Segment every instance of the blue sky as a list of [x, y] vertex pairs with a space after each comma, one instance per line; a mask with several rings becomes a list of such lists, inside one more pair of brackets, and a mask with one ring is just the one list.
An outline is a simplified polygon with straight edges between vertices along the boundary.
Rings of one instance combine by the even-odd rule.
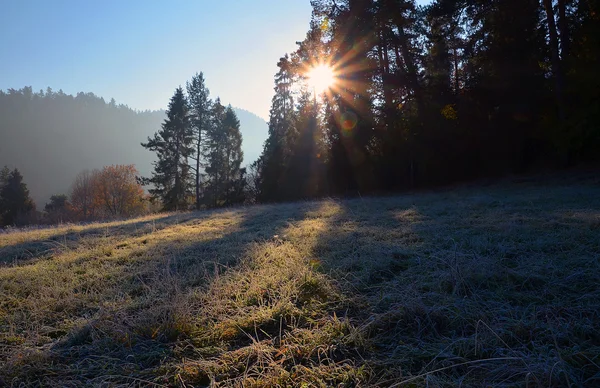
[[112, 98], [139, 110], [164, 108], [176, 87], [184, 84], [196, 72], [203, 71], [212, 96], [220, 96], [223, 102], [251, 111], [267, 119], [277, 61], [283, 54], [295, 50], [295, 42], [303, 39], [308, 29], [311, 12], [310, 0], [191, 0], [187, 1], [121, 0], [7, 0], [1, 5], [2, 21], [0, 25], [0, 89], [33, 86], [34, 90], [44, 89], [48, 86], [73, 94], [81, 91], [94, 93], [107, 99]]

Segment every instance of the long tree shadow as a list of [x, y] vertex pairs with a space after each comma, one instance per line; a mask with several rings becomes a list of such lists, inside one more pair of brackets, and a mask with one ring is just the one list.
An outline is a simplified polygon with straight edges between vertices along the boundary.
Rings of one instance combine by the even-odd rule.
[[[79, 282], [69, 298], [78, 302], [69, 308], [67, 321], [79, 322], [68, 329], [60, 328], [62, 322], [43, 322], [46, 327], [56, 327], [47, 334], [53, 339], [41, 352], [34, 355], [20, 354], [18, 362], [7, 366], [4, 372], [9, 372], [16, 381], [49, 383], [58, 379], [73, 379], [80, 382], [99, 379], [108, 374], [121, 377], [101, 381], [108, 384], [129, 381], [125, 376], [134, 375], [140, 377], [160, 364], [171, 352], [176, 341], [186, 337], [190, 329], [189, 307], [184, 301], [194, 290], [201, 289], [211, 279], [236, 266], [251, 245], [270, 240], [289, 224], [302, 219], [306, 213], [317, 208], [315, 203], [265, 206], [223, 210], [225, 217], [212, 226], [213, 219], [205, 217], [196, 224], [204, 228], [192, 233], [196, 221], [190, 217], [184, 224], [162, 231], [169, 236], [165, 240], [149, 241], [140, 249], [133, 250], [122, 257], [116, 252], [110, 259], [120, 264], [113, 267], [105, 265], [101, 276]], [[95, 265], [96, 258], [86, 256], [74, 262], [76, 266]], [[71, 263], [66, 263], [63, 269], [78, 272], [80, 267], [73, 268]], [[100, 294], [90, 294], [90, 290], [101, 288]], [[61, 321], [65, 318], [64, 314], [59, 314]]]
[[[582, 383], [600, 371], [588, 360], [573, 358], [561, 361], [551, 349], [555, 349], [557, 336], [562, 339], [561, 346], [567, 349], [577, 349], [584, 344], [585, 351], [591, 351], [598, 342], [581, 329], [597, 319], [599, 273], [589, 266], [590, 259], [598, 253], [597, 230], [598, 189], [583, 187], [498, 188], [470, 192], [466, 190], [417, 196], [359, 199], [339, 201], [340, 210], [315, 248], [313, 255], [323, 261], [323, 270], [338, 281], [354, 308], [347, 309], [347, 316], [371, 343], [370, 351], [353, 360], [358, 365], [366, 363], [381, 375], [398, 382], [417, 376], [429, 376], [434, 370], [443, 369], [444, 373], [436, 374], [440, 380], [451, 384], [468, 375], [471, 383], [479, 386], [483, 382], [526, 384], [529, 378], [544, 385], [549, 384], [554, 368], [555, 381]], [[405, 377], [386, 375], [387, 368], [402, 368]], [[489, 359], [485, 368], [476, 368], [481, 359]], [[540, 310], [545, 314], [541, 324]], [[536, 348], [527, 347], [535, 341]]]

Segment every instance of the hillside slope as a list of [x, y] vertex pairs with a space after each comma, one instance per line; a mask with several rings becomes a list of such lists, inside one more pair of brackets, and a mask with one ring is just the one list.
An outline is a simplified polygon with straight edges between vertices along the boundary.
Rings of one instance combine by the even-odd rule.
[[335, 200], [239, 208], [208, 212], [158, 215], [124, 222], [63, 227], [0, 234], [0, 384], [59, 386], [212, 386], [457, 386], [593, 386], [599, 383], [600, 326], [600, 189], [598, 178], [590, 177], [583, 181], [527, 182], [393, 197]]
[[[29, 87], [4, 94], [0, 90], [0, 168], [4, 165], [20, 169], [36, 203], [41, 209], [52, 194], [67, 193], [77, 173], [85, 169], [94, 169], [113, 164], [135, 164], [142, 176], [150, 176], [152, 169], [153, 154], [139, 145], [159, 130], [166, 116], [164, 111], [135, 111], [123, 105], [116, 105], [90, 93], [79, 93], [76, 97], [62, 93], [33, 93]], [[244, 165], [248, 165], [258, 158], [268, 131], [267, 124], [263, 119], [245, 110], [234, 108], [239, 119], [243, 138]]]

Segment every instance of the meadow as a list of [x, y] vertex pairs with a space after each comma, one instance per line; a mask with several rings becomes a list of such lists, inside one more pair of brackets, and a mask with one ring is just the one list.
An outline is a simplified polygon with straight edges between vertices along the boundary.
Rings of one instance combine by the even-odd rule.
[[0, 386], [25, 387], [134, 386], [361, 387], [473, 386], [524, 387], [600, 386], [600, 179], [592, 174], [578, 177], [522, 178], [486, 185], [471, 185], [402, 195], [250, 206], [213, 211], [161, 214], [126, 221], [11, 231], [0, 234]]

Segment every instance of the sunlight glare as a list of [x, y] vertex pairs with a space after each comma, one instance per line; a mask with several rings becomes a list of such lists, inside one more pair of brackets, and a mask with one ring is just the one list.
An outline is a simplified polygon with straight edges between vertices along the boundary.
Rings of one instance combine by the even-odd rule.
[[312, 88], [314, 88], [316, 92], [322, 92], [328, 89], [334, 84], [335, 80], [335, 75], [333, 69], [329, 66], [325, 64], [321, 64], [312, 68], [307, 74], [308, 81], [308, 85]]

